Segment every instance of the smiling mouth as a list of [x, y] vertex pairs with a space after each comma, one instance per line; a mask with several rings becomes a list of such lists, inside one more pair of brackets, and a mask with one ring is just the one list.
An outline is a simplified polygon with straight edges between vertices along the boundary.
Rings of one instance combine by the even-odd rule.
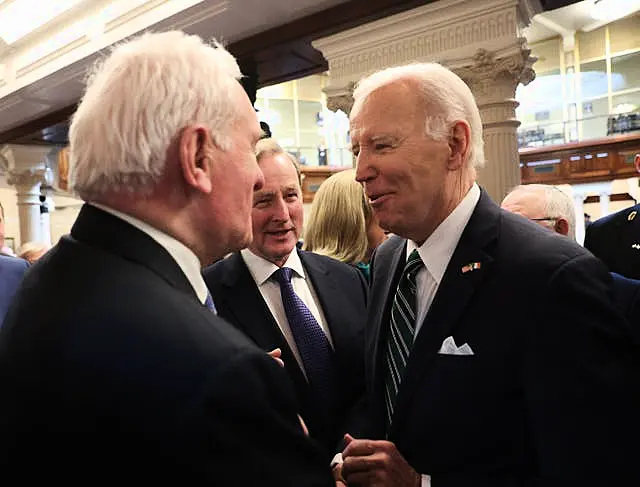
[[286, 230], [282, 230], [267, 232], [271, 235], [276, 236], [283, 236], [293, 230], [291, 229], [284, 229]]

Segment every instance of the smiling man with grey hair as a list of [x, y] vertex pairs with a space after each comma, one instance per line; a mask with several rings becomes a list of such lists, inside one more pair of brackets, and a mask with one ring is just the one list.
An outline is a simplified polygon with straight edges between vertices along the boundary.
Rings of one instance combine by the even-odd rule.
[[342, 465], [335, 469], [350, 485], [462, 487], [617, 485], [638, 483], [635, 455], [626, 446], [625, 436], [637, 433], [637, 361], [630, 333], [609, 298], [609, 276], [603, 265], [582, 247], [500, 209], [476, 183], [476, 168], [484, 165], [482, 121], [472, 93], [459, 77], [439, 64], [427, 63], [388, 68], [363, 79], [354, 92], [354, 106], [350, 115], [352, 146], [357, 164], [356, 179], [362, 183], [380, 225], [395, 234], [377, 249], [373, 257], [367, 328], [367, 379], [369, 428], [360, 439], [347, 436]]
[[235, 59], [219, 45], [208, 46], [199, 37], [177, 32], [144, 35], [116, 47], [93, 74], [70, 127], [71, 180], [74, 191], [87, 201], [69, 234], [31, 268], [0, 332], [0, 390], [0, 471], [5, 479], [18, 478], [27, 485], [60, 481], [67, 485], [106, 483], [194, 485], [258, 485], [331, 486], [331, 474], [316, 446], [304, 435], [289, 378], [279, 365], [218, 316], [200, 272], [202, 267], [250, 243], [253, 192], [264, 184], [253, 150], [262, 133], [254, 109], [238, 81], [241, 75]]

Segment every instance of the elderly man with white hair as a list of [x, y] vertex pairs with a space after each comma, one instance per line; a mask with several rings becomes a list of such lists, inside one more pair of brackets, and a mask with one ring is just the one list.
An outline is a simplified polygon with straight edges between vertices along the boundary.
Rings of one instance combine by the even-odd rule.
[[[576, 214], [572, 199], [561, 190], [551, 185], [535, 184], [517, 186], [505, 197], [501, 205], [503, 209], [524, 217], [558, 234], [576, 240], [575, 231]], [[636, 332], [640, 332], [640, 281], [611, 272], [614, 302], [619, 310], [625, 316]]]
[[329, 467], [302, 429], [292, 388], [283, 368], [217, 315], [200, 273], [203, 266], [247, 245], [252, 237], [251, 215], [253, 192], [264, 184], [253, 150], [262, 133], [253, 107], [237, 80], [242, 77], [235, 59], [219, 45], [207, 45], [198, 37], [178, 32], [147, 34], [118, 46], [94, 73], [70, 127], [71, 179], [73, 190], [86, 201], [69, 235], [33, 266], [12, 305], [0, 334], [0, 472], [4, 479], [18, 479], [26, 485], [62, 481], [66, 486], [102, 483], [196, 485], [247, 485], [332, 486]]
[[500, 209], [476, 183], [477, 168], [484, 164], [482, 121], [472, 93], [460, 78], [439, 64], [425, 63], [390, 68], [367, 77], [358, 84], [350, 117], [352, 146], [357, 161], [356, 179], [362, 183], [381, 226], [396, 234], [378, 248], [373, 258], [367, 329], [367, 383], [370, 425], [359, 437], [347, 436], [342, 466], [335, 469], [349, 485], [462, 487], [623, 485], [637, 484], [636, 456], [625, 446], [627, 433], [635, 437], [637, 420], [634, 346], [628, 342], [628, 330], [609, 299], [606, 268], [584, 248]]

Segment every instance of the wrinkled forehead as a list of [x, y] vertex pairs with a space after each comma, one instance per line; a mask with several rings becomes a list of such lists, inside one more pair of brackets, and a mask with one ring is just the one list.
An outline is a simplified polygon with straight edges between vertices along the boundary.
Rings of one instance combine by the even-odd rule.
[[365, 96], [356, 100], [350, 115], [350, 123], [351, 137], [362, 137], [364, 132], [408, 129], [416, 124], [423, 125], [427, 112], [424, 101], [417, 93], [414, 84], [396, 82], [388, 84], [374, 90]]

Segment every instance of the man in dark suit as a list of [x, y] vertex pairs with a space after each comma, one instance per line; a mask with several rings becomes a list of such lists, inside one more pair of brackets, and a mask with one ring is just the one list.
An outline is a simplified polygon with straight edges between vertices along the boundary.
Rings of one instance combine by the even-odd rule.
[[0, 325], [1, 327], [10, 304], [23, 278], [25, 273], [29, 266], [25, 260], [0, 254]]
[[[640, 204], [635, 205], [599, 219], [591, 223], [586, 229], [584, 246], [603, 262], [611, 271], [633, 279], [640, 279]], [[640, 173], [640, 154], [636, 154], [634, 161], [637, 172]]]
[[178, 32], [148, 34], [117, 47], [94, 76], [70, 126], [71, 178], [73, 190], [87, 201], [69, 234], [32, 268], [13, 303], [0, 334], [0, 474], [5, 480], [19, 478], [24, 484], [62, 481], [67, 485], [85, 485], [97, 477], [103, 482], [190, 485], [252, 485], [331, 486], [333, 479], [320, 451], [303, 433], [292, 388], [282, 368], [225, 321], [216, 316], [200, 268], [251, 241], [251, 213], [253, 190], [262, 187], [262, 176], [255, 160], [254, 147], [261, 134], [255, 112], [237, 80], [241, 76], [234, 58], [219, 45], [209, 46], [197, 37]]
[[[215, 264], [204, 272], [204, 277], [220, 315], [236, 326], [265, 351], [280, 349], [284, 366], [294, 385], [301, 407], [301, 414], [309, 429], [310, 435], [324, 447], [329, 462], [348, 426], [352, 428], [357, 415], [354, 408], [364, 391], [364, 323], [366, 312], [367, 284], [357, 269], [327, 257], [298, 250], [296, 244], [303, 225], [303, 208], [299, 174], [295, 161], [271, 139], [263, 139], [257, 145], [257, 160], [266, 180], [264, 186], [255, 193], [252, 216], [254, 237], [250, 247]], [[302, 322], [289, 305], [291, 297], [277, 275], [285, 271], [291, 272], [291, 286], [310, 320]], [[309, 348], [311, 333], [322, 340], [318, 346]]]
[[[570, 197], [554, 186], [538, 184], [516, 186], [505, 198], [501, 205], [503, 209], [524, 217], [558, 234], [569, 238], [575, 241], [575, 225], [576, 217], [574, 205]], [[615, 305], [633, 326], [636, 332], [640, 332], [640, 281], [623, 276], [616, 273], [610, 273], [613, 280], [612, 291]]]
[[403, 486], [451, 486], [616, 485], [637, 480], [634, 451], [629, 451], [624, 437], [637, 434], [634, 396], [637, 390], [630, 331], [608, 296], [609, 274], [599, 261], [579, 246], [499, 208], [475, 182], [477, 166], [484, 164], [482, 122], [473, 95], [461, 79], [439, 64], [427, 63], [391, 68], [362, 79], [354, 93], [355, 102], [350, 116], [352, 144], [357, 163], [356, 178], [362, 183], [381, 226], [395, 234], [374, 253], [368, 315], [366, 364], [370, 427], [367, 438], [348, 438], [341, 472], [350, 485]]

